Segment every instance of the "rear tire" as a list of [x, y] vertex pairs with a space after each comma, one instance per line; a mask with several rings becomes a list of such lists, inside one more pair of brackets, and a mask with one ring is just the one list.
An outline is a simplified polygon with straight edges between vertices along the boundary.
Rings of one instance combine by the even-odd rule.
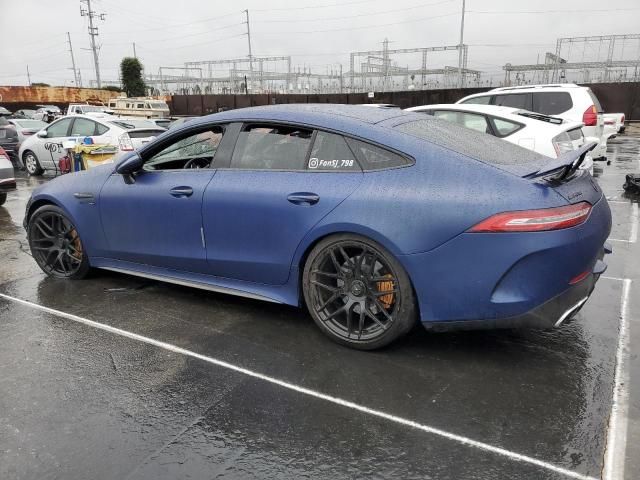
[[41, 166], [37, 157], [32, 151], [28, 150], [23, 153], [23, 163], [27, 172], [31, 176], [37, 176], [42, 175], [43, 171], [44, 171]]
[[53, 277], [71, 279], [80, 279], [85, 277], [90, 271], [89, 261], [79, 235], [74, 225], [62, 209], [53, 205], [46, 205], [37, 209], [30, 217], [27, 228], [27, 234], [31, 252], [38, 265], [44, 272]]
[[310, 252], [303, 270], [302, 287], [307, 308], [318, 327], [332, 340], [343, 345], [362, 350], [372, 350], [385, 346], [406, 334], [416, 323], [416, 304], [410, 279], [401, 264], [382, 246], [362, 236], [347, 234], [339, 234], [321, 240]]

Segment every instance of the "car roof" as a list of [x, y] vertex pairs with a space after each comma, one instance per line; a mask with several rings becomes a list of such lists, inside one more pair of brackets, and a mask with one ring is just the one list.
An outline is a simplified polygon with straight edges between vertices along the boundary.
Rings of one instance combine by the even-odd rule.
[[579, 85], [570, 83], [564, 84], [542, 84], [526, 85], [503, 87], [498, 87], [491, 90], [491, 92], [508, 91], [515, 91], [532, 89], [536, 90], [547, 89], [551, 89], [580, 88], [586, 88]]
[[341, 128], [370, 126], [382, 123], [397, 117], [407, 117], [406, 121], [423, 118], [418, 114], [404, 111], [399, 109], [375, 108], [359, 105], [331, 104], [284, 104], [280, 105], [253, 107], [230, 110], [203, 117], [188, 123], [190, 125], [214, 121], [279, 121], [305, 124], [330, 129], [335, 128], [336, 119], [341, 121]]

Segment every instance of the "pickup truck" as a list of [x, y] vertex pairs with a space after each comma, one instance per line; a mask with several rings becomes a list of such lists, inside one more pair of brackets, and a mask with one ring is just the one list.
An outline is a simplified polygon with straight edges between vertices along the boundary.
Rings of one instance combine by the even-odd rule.
[[81, 115], [91, 113], [113, 113], [109, 108], [103, 105], [77, 104], [69, 104], [65, 116]]

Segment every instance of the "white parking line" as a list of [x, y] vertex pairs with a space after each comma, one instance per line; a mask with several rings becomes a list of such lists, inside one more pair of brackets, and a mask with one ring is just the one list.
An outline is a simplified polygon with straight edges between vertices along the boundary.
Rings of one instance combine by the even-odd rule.
[[639, 209], [638, 204], [636, 203], [631, 203], [630, 224], [630, 232], [628, 240], [622, 239], [609, 238], [608, 240], [616, 242], [631, 243], [636, 243], [638, 238]]
[[630, 242], [634, 243], [637, 241], [638, 235], [639, 212], [639, 208], [638, 203], [633, 203], [632, 206], [631, 221], [631, 225]]
[[592, 477], [545, 462], [532, 457], [514, 452], [452, 433], [349, 401], [297, 385], [204, 355], [167, 343], [68, 313], [44, 306], [25, 300], [0, 293], [0, 298], [20, 304], [98, 329], [193, 358], [251, 377], [318, 399], [405, 426], [419, 430], [471, 447], [519, 462], [531, 465], [560, 474], [568, 478], [573, 478], [583, 480], [598, 480]]
[[618, 480], [624, 478], [624, 473], [627, 435], [629, 387], [628, 388], [629, 373], [627, 369], [627, 358], [629, 354], [629, 338], [627, 317], [628, 313], [628, 302], [631, 283], [631, 279], [624, 279], [621, 297], [621, 309], [618, 342], [616, 353], [616, 362], [614, 379], [613, 396], [605, 450], [605, 460], [602, 480]]

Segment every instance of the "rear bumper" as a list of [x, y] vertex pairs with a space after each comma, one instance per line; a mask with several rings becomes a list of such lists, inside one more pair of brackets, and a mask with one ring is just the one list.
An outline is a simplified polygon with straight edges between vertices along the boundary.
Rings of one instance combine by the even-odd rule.
[[586, 302], [593, 291], [602, 271], [600, 267], [599, 273], [593, 273], [577, 284], [539, 306], [523, 314], [504, 318], [492, 319], [436, 322], [424, 322], [423, 326], [428, 330], [437, 332], [463, 330], [502, 329], [500, 328], [526, 328], [549, 329], [560, 326], [573, 318]]
[[[421, 321], [428, 328], [451, 322], [454, 328], [488, 328], [500, 325], [511, 326], [515, 324], [551, 327], [565, 311], [589, 294], [603, 268], [602, 260], [611, 226], [611, 214], [606, 200], [602, 197], [593, 207], [589, 219], [579, 226], [555, 231], [523, 233], [466, 233], [459, 235], [432, 251], [398, 257], [412, 280], [418, 303]], [[572, 280], [587, 271], [591, 273], [581, 282], [572, 286]], [[535, 319], [541, 316], [549, 319], [543, 322]], [[578, 292], [574, 298], [570, 292]]]

